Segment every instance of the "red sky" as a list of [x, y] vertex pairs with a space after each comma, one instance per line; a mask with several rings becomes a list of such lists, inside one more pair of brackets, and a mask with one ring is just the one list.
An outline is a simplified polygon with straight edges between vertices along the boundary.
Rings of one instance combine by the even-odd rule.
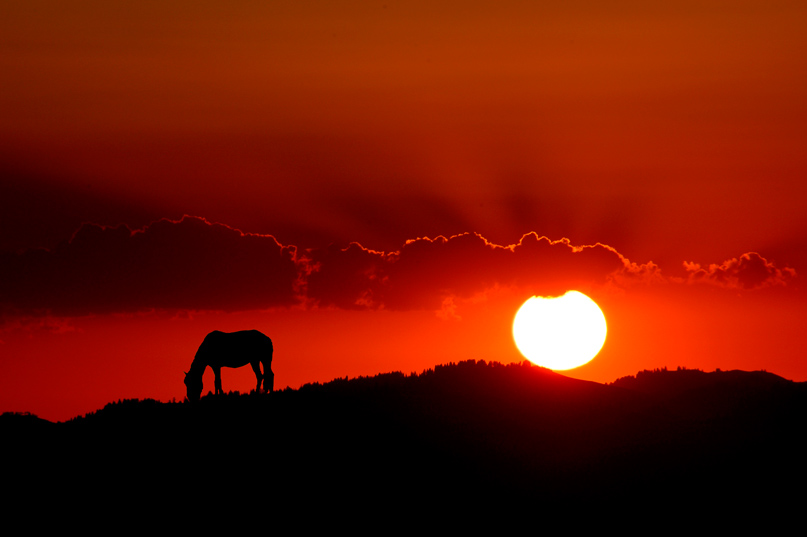
[[[529, 297], [577, 287], [601, 304], [609, 324], [608, 341], [597, 360], [567, 375], [605, 382], [649, 367], [765, 369], [795, 380], [807, 380], [802, 333], [807, 309], [802, 279], [807, 270], [807, 131], [806, 8], [802, 2], [676, 2], [662, 7], [641, 2], [387, 2], [123, 2], [10, 1], [0, 7], [0, 411], [30, 411], [48, 419], [66, 419], [124, 397], [182, 398], [182, 375], [207, 331], [258, 328], [274, 339], [277, 387], [394, 370], [413, 371], [459, 359], [521, 360], [508, 331], [517, 306]], [[253, 382], [248, 371], [224, 371], [224, 388], [246, 390]]]

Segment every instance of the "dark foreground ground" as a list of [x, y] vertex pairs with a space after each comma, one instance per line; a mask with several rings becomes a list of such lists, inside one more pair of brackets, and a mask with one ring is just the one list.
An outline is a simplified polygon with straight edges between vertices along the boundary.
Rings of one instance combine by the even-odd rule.
[[410, 376], [394, 373], [266, 394], [206, 396], [198, 404], [121, 400], [85, 417], [55, 424], [24, 415], [4, 415], [0, 421], [5, 464], [4, 485], [19, 504], [100, 506], [114, 504], [136, 519], [162, 509], [182, 509], [196, 520], [213, 520], [256, 509], [299, 524], [326, 516], [359, 518], [382, 513], [405, 520], [415, 513], [454, 513], [465, 520], [508, 512], [548, 517], [572, 506], [595, 506], [616, 518], [645, 510], [686, 511], [779, 509], [778, 517], [803, 506], [807, 462], [807, 386], [764, 372], [721, 371], [710, 373], [690, 370], [643, 372], [608, 385], [571, 379], [537, 367], [468, 361]]

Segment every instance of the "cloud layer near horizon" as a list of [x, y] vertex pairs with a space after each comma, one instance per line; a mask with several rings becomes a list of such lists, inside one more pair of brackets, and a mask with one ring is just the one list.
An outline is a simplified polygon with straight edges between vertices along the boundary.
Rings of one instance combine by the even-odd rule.
[[684, 267], [688, 274], [688, 283], [709, 283], [732, 288], [739, 288], [750, 289], [778, 285], [786, 285], [788, 281], [796, 276], [795, 270], [789, 267], [779, 268], [756, 252], [748, 252], [736, 258], [729, 259], [720, 264], [711, 264], [706, 268], [697, 263], [684, 262]]
[[154, 309], [239, 310], [293, 305], [299, 301], [294, 289], [298, 274], [294, 248], [280, 245], [272, 236], [245, 234], [222, 224], [212, 224], [200, 218], [186, 217], [179, 221], [159, 220], [141, 230], [133, 231], [123, 225], [114, 228], [85, 223], [69, 242], [51, 250], [31, 250], [18, 255], [5, 255], [0, 266], [0, 302], [3, 306], [27, 313], [48, 312], [58, 315], [79, 315], [93, 313], [127, 312]]
[[[244, 233], [223, 224], [211, 223], [202, 218], [187, 216], [178, 221], [160, 220], [140, 230], [84, 224], [74, 235], [72, 240], [52, 250], [34, 250], [0, 256], [0, 308], [6, 315], [25, 314], [79, 315], [156, 310], [211, 310], [234, 311], [303, 305], [350, 309], [439, 309], [447, 298], [468, 298], [496, 286], [515, 286], [537, 295], [556, 295], [570, 288], [675, 281], [663, 278], [660, 269], [651, 262], [640, 264], [631, 262], [612, 247], [601, 244], [574, 246], [566, 239], [552, 241], [533, 232], [524, 235], [518, 243], [505, 246], [495, 244], [474, 233], [409, 240], [396, 252], [380, 252], [353, 242], [344, 248], [336, 246], [306, 250], [279, 243], [273, 236]], [[695, 263], [685, 263], [689, 283], [707, 282], [727, 287], [748, 289], [784, 283], [796, 276], [793, 268], [780, 268], [753, 251], [706, 269]]]

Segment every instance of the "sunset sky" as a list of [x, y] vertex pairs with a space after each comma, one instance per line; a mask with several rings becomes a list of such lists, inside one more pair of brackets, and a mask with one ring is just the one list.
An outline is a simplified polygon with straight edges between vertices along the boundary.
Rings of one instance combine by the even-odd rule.
[[[276, 388], [391, 371], [410, 372], [464, 359], [521, 361], [510, 332], [516, 310], [528, 297], [581, 290], [602, 306], [610, 332], [597, 359], [565, 375], [604, 383], [651, 368], [764, 369], [793, 380], [807, 381], [804, 334], [807, 311], [807, 97], [807, 3], [795, 1], [560, 2], [386, 1], [107, 1], [5, 0], [0, 10], [0, 411], [28, 411], [51, 420], [66, 420], [122, 398], [183, 399], [183, 378], [205, 333], [257, 328], [273, 338]], [[255, 386], [252, 371], [224, 370], [223, 389], [245, 391]], [[213, 389], [212, 373], [206, 373], [204, 390]]]

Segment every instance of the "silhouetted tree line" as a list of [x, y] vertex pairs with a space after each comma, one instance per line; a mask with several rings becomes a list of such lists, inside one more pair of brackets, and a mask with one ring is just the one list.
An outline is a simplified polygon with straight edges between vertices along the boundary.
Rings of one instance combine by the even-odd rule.
[[514, 364], [468, 360], [409, 374], [398, 372], [328, 382], [265, 393], [206, 395], [197, 403], [120, 400], [84, 416], [55, 425], [31, 416], [2, 416], [4, 448], [17, 467], [40, 484], [89, 482], [99, 490], [126, 484], [152, 491], [167, 487], [191, 497], [229, 490], [256, 490], [254, 500], [267, 508], [300, 503], [345, 509], [375, 509], [403, 502], [410, 506], [528, 504], [577, 500], [654, 503], [675, 501], [683, 489], [689, 501], [713, 501], [714, 495], [735, 499], [783, 490], [784, 482], [805, 477], [803, 425], [807, 416], [807, 393], [804, 383], [795, 383], [765, 372], [644, 371], [608, 385], [572, 379], [526, 363]]

